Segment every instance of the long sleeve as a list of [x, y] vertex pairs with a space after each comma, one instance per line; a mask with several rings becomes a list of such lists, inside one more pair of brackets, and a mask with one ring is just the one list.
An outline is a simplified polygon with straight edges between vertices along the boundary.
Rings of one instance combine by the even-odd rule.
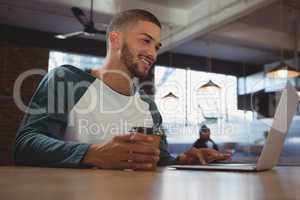
[[56, 167], [80, 167], [80, 162], [89, 148], [89, 144], [86, 144], [62, 140], [64, 136], [65, 129], [68, 121], [68, 113], [72, 107], [84, 93], [87, 88], [81, 88], [77, 91], [76, 96], [72, 97], [74, 101], [70, 101], [70, 97], [68, 92], [66, 89], [69, 83], [74, 84], [83, 81], [93, 82], [91, 78], [86, 79], [85, 75], [80, 75], [79, 70], [71, 66], [62, 66], [51, 71], [43, 78], [38, 87], [30, 102], [16, 137], [14, 151], [15, 163], [18, 165], [45, 166]]

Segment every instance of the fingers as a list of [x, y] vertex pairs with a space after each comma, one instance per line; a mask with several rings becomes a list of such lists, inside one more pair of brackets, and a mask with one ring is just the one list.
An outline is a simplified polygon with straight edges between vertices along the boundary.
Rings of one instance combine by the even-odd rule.
[[136, 133], [136, 132], [134, 133], [126, 134], [124, 135], [116, 136], [113, 138], [117, 141], [124, 142], [132, 142], [130, 143], [139, 142], [152, 142], [153, 140], [153, 138], [141, 133]]
[[145, 135], [146, 134], [136, 133], [131, 133], [133, 134], [128, 134], [114, 137], [114, 141], [116, 141], [119, 145], [122, 151], [134, 152], [138, 153], [154, 155], [158, 155], [160, 154], [159, 145], [153, 143], [154, 141], [153, 137]]
[[185, 154], [187, 153], [183, 153], [179, 155], [179, 164], [182, 164], [183, 165], [197, 163], [193, 161], [195, 161], [195, 160], [193, 156], [189, 155]]
[[203, 165], [206, 165], [207, 163], [203, 154], [201, 150], [195, 148], [191, 149], [195, 152], [196, 157], [197, 157], [199, 162]]
[[217, 151], [213, 149], [205, 148], [201, 149], [201, 150], [207, 161], [207, 162], [211, 162], [219, 160], [224, 160], [230, 158], [230, 155], [221, 153], [222, 152]]
[[230, 157], [230, 154], [224, 153], [222, 153], [213, 149], [207, 149], [209, 150], [205, 150], [210, 156], [214, 157], [218, 160], [221, 159], [225, 159]]
[[128, 159], [126, 160], [132, 160], [133, 162], [142, 163], [155, 163], [159, 160], [159, 156], [156, 156], [152, 155], [154, 156], [139, 154], [134, 153], [132, 154], [128, 154]]
[[113, 139], [114, 141], [123, 142], [130, 142], [131, 140], [132, 134], [126, 134], [124, 135], [119, 135], [114, 137]]
[[146, 155], [134, 153], [130, 154], [126, 154], [123, 156], [121, 157], [123, 157], [123, 161], [127, 161], [129, 160], [133, 162], [140, 163], [157, 163], [158, 159], [159, 161], [159, 156], [151, 155]]
[[205, 165], [206, 163], [205, 157], [204, 156], [200, 150], [196, 148], [192, 148], [187, 151], [179, 156], [180, 162], [182, 164], [200, 164], [198, 163]]
[[227, 160], [231, 158], [231, 154], [223, 153], [218, 153], [220, 154], [216, 157], [217, 159], [215, 160]]
[[109, 156], [115, 158], [110, 160], [109, 159], [111, 158], [107, 158], [105, 163], [100, 163], [98, 167], [104, 169], [125, 169], [144, 170], [150, 170], [150, 169], [154, 170], [160, 157], [152, 155], [147, 155], [132, 153], [131, 154], [127, 153], [122, 153], [118, 152], [120, 153], [115, 153]]
[[109, 169], [135, 169], [140, 170], [145, 169], [154, 169], [159, 159], [160, 151], [158, 145], [154, 146], [151, 144], [154, 142], [151, 142], [152, 138], [139, 133], [130, 134], [122, 135], [114, 137], [111, 141], [102, 146], [94, 152], [97, 154], [93, 157], [100, 158], [95, 161], [94, 165], [100, 168]]
[[137, 133], [132, 133], [130, 138], [130, 142], [134, 143], [135, 142], [152, 142], [153, 140], [154, 139], [150, 136], [144, 135], [146, 134], [139, 133], [135, 132]]
[[142, 145], [144, 144], [137, 144], [133, 143], [131, 144], [127, 144], [125, 147], [125, 149], [126, 147], [128, 152], [144, 154], [151, 155], [159, 156], [160, 154], [160, 150], [158, 148]]
[[135, 153], [149, 155], [159, 156], [160, 154], [160, 150], [158, 148], [149, 146], [146, 146], [142, 144], [128, 143], [117, 143], [116, 145], [115, 143], [114, 151], [120, 153]]
[[204, 153], [203, 154], [212, 156], [216, 156], [220, 153], [214, 149], [206, 148], [201, 148], [198, 150], [200, 150]]
[[232, 155], [231, 153], [223, 153], [223, 156], [225, 160], [230, 159], [231, 159]]
[[127, 161], [129, 160], [133, 162], [140, 163], [157, 163], [160, 157], [159, 158], [160, 153], [159, 149], [152, 147], [144, 146], [143, 144], [127, 143], [117, 143], [118, 146], [115, 152], [115, 159], [122, 161]]
[[214, 150], [215, 149], [203, 148], [198, 149], [196, 148], [192, 148], [183, 154], [186, 155], [181, 157], [181, 159], [186, 162], [184, 163], [191, 164], [200, 164], [204, 165], [211, 162], [219, 160], [224, 160], [230, 158], [228, 154], [223, 154], [218, 151]]

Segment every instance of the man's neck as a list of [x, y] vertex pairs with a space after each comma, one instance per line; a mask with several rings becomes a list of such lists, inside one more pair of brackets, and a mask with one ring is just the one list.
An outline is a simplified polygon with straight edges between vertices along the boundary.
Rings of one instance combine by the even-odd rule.
[[100, 68], [99, 68], [92, 70], [92, 75], [97, 78], [101, 80], [112, 89], [117, 92], [124, 95], [128, 96], [132, 96], [134, 93], [134, 87], [133, 78], [128, 75], [128, 72], [125, 71], [120, 69], [120, 67], [115, 64], [111, 63], [106, 63]]

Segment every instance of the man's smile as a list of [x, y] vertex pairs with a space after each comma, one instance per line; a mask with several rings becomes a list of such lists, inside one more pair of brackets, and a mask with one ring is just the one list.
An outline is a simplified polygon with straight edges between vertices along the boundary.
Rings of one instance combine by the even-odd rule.
[[139, 56], [139, 59], [144, 63], [150, 66], [154, 63], [154, 60], [146, 56]]

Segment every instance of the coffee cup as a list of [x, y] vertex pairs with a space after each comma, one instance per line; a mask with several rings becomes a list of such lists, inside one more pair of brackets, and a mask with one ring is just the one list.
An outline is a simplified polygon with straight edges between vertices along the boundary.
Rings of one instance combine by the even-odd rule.
[[[141, 142], [141, 144], [142, 144], [149, 147], [153, 147], [159, 149], [160, 147], [160, 143], [162, 132], [158, 129], [157, 129], [150, 127], [135, 127], [131, 128], [130, 132], [142, 133], [145, 134], [153, 139], [153, 141], [151, 142]], [[156, 168], [157, 163], [158, 162], [154, 163], [153, 168], [151, 168], [151, 170], [155, 170]]]

